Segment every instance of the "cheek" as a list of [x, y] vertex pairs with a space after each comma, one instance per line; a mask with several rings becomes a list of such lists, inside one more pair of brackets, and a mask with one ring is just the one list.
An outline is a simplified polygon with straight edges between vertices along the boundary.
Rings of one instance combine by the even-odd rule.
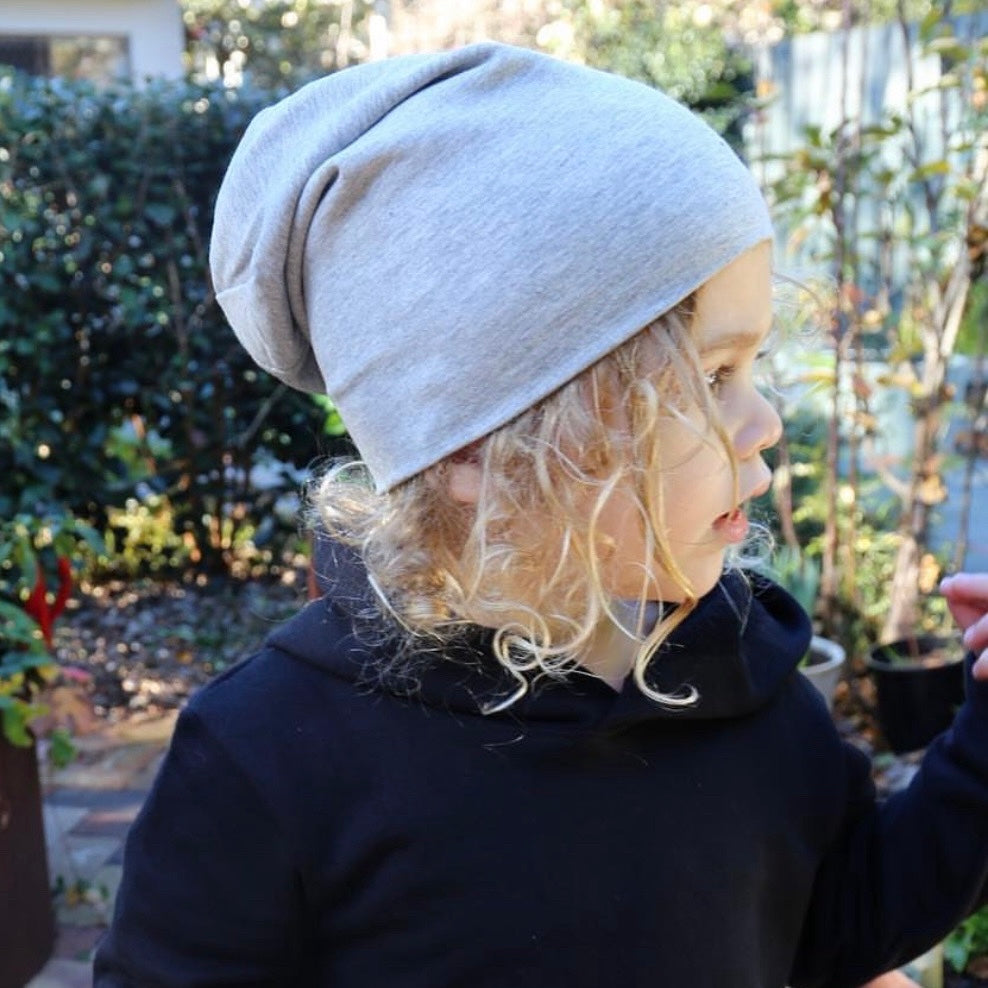
[[680, 427], [678, 435], [672, 437], [672, 441], [664, 443], [662, 451], [662, 477], [667, 499], [681, 501], [702, 500], [710, 485], [723, 474], [730, 475], [731, 470], [729, 457], [717, 435], [710, 430], [704, 437], [686, 427]]
[[468, 460], [457, 461], [452, 460], [447, 463], [444, 478], [447, 485], [447, 492], [451, 499], [458, 504], [468, 506], [476, 506], [479, 500], [482, 478], [481, 466], [476, 461]]
[[733, 476], [726, 458], [705, 444], [702, 449], [695, 450], [692, 458], [664, 476], [663, 489], [666, 531], [671, 543], [681, 545], [692, 545], [707, 541], [710, 528], [716, 518], [730, 508], [733, 502]]
[[627, 491], [616, 490], [604, 505], [597, 517], [596, 529], [598, 545], [604, 559], [612, 559], [616, 556], [628, 556], [643, 545], [643, 525], [633, 497]]

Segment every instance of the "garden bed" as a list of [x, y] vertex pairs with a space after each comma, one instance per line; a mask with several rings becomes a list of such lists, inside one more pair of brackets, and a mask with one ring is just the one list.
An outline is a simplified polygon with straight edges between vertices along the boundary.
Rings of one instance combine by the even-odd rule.
[[273, 627], [296, 612], [305, 601], [304, 570], [288, 568], [279, 578], [245, 581], [218, 579], [204, 583], [138, 581], [131, 583], [115, 581], [96, 586], [84, 586], [63, 617], [54, 636], [59, 663], [84, 671], [89, 681], [77, 685], [98, 720], [115, 723], [125, 719], [152, 717], [181, 706], [191, 693], [226, 668], [257, 649]]

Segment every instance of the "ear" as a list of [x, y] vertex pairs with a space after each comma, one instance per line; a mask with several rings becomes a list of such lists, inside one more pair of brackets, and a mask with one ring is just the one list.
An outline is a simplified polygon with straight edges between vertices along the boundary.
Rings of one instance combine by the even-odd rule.
[[444, 477], [448, 494], [453, 501], [465, 505], [476, 505], [479, 499], [482, 473], [479, 461], [475, 458], [451, 458], [445, 466]]

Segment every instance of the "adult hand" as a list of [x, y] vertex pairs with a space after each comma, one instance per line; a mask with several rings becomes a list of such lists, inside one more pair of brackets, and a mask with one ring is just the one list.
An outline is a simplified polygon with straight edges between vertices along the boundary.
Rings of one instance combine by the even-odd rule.
[[945, 578], [941, 583], [940, 588], [946, 599], [951, 612], [963, 632], [963, 644], [978, 656], [973, 668], [974, 679], [988, 680], [988, 573], [961, 573]]

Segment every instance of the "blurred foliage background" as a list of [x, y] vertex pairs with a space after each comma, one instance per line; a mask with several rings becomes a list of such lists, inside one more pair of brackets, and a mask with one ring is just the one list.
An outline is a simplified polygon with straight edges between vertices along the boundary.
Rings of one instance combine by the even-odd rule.
[[[704, 114], [738, 147], [771, 96], [757, 76], [758, 54], [802, 31], [840, 32], [889, 20], [923, 27], [967, 112], [985, 114], [984, 44], [963, 49], [950, 32], [951, 17], [978, 10], [979, 0], [687, 0], [665, 3], [625, 0], [181, 0], [186, 36], [186, 80], [105, 86], [3, 72], [0, 85], [0, 515], [11, 524], [0, 531], [0, 599], [23, 605], [37, 588], [38, 566], [56, 586], [59, 556], [96, 579], [112, 576], [264, 575], [299, 547], [298, 492], [307, 469], [319, 458], [352, 452], [332, 402], [292, 392], [253, 367], [226, 327], [209, 285], [206, 260], [213, 202], [224, 168], [247, 123], [258, 110], [317, 76], [364, 60], [496, 37], [660, 85]], [[859, 496], [872, 478], [843, 476], [855, 425], [868, 422], [865, 395], [842, 426], [846, 406], [833, 403], [830, 434], [819, 417], [794, 417], [787, 452], [795, 459], [774, 506], [786, 508], [795, 489], [799, 507], [771, 514], [778, 538], [823, 564], [827, 629], [863, 640], [878, 634], [910, 504], [897, 493], [882, 500]], [[865, 241], [848, 222], [867, 183], [876, 190], [885, 146], [912, 133], [907, 115], [854, 139], [848, 119], [831, 131], [807, 129], [803, 146], [777, 158], [782, 171], [769, 185], [779, 210], [788, 210], [794, 229], [812, 227], [838, 284], [857, 290], [815, 314], [825, 340], [853, 367], [856, 350], [843, 340], [892, 340], [904, 308], [869, 303], [848, 245]], [[973, 245], [959, 341], [972, 354], [983, 348], [985, 314], [984, 265]], [[936, 258], [949, 268], [978, 223], [941, 195], [930, 215], [945, 246]], [[971, 179], [954, 159], [936, 155], [911, 167], [927, 199]], [[896, 349], [889, 376], [919, 360], [922, 333], [911, 330], [915, 346]], [[921, 540], [907, 578], [930, 584], [929, 548]], [[952, 397], [939, 384], [936, 430], [950, 417]], [[836, 565], [855, 575], [845, 586], [829, 577]], [[928, 456], [933, 473], [942, 468], [942, 448]], [[927, 400], [911, 385], [916, 409]]]
[[62, 510], [85, 520], [108, 537], [108, 566], [130, 570], [230, 569], [233, 546], [265, 545], [279, 533], [273, 503], [315, 456], [336, 450], [326, 408], [259, 373], [228, 330], [212, 295], [205, 267], [212, 203], [227, 160], [249, 119], [270, 100], [270, 94], [248, 87], [227, 90], [220, 85], [155, 83], [138, 90], [126, 84], [98, 91], [86, 84], [8, 75], [0, 85], [0, 211], [3, 235], [0, 300], [0, 517], [43, 516]]

